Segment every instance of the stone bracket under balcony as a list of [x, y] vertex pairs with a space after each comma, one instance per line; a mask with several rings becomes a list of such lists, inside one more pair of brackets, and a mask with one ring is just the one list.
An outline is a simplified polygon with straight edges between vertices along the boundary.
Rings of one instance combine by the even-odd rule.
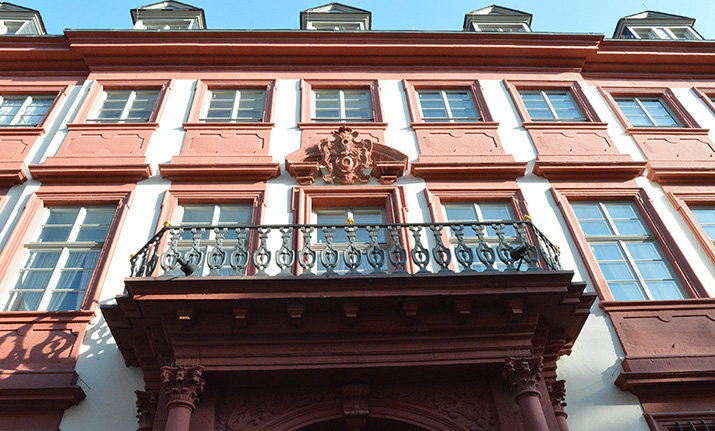
[[302, 277], [297, 276], [193, 277], [137, 277], [125, 279], [127, 294], [117, 297], [117, 305], [102, 306], [102, 310], [127, 365], [143, 367], [147, 388], [158, 388], [160, 367], [165, 363], [197, 361], [210, 373], [267, 372], [293, 370], [300, 372], [318, 368], [338, 370], [437, 366], [502, 364], [507, 357], [542, 352], [548, 369], [555, 370], [555, 359], [569, 352], [588, 315], [595, 296], [583, 292], [585, 284], [572, 282], [571, 271], [534, 271], [530, 272], [486, 273], [349, 275]]

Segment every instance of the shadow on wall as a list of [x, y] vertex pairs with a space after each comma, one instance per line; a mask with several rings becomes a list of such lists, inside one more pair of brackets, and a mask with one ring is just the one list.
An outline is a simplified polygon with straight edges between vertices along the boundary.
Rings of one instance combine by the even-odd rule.
[[[109, 329], [100, 311], [95, 324], [90, 326], [81, 346], [76, 368], [80, 378], [79, 384], [86, 391], [86, 399], [66, 411], [61, 424], [62, 429], [81, 431], [101, 430], [106, 431], [123, 431], [137, 427], [134, 391], [144, 389], [142, 374], [140, 369], [127, 367], [116, 345]], [[115, 301], [112, 299], [103, 303]]]

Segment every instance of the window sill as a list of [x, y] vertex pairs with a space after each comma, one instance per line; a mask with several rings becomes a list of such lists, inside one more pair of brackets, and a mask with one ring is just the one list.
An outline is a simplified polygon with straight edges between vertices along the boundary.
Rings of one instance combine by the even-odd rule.
[[155, 130], [158, 128], [159, 124], [155, 122], [147, 122], [145, 123], [68, 123], [66, 128], [70, 131], [86, 131], [109, 130], [123, 130], [127, 129], [138, 130]]
[[369, 121], [367, 122], [299, 122], [297, 125], [300, 130], [312, 130], [335, 129], [342, 127], [348, 127], [357, 129], [374, 130], [385, 130], [387, 127], [387, 123], [383, 122], [375, 122]]
[[78, 310], [76, 311], [4, 311], [0, 312], [0, 324], [44, 324], [62, 322], [70, 322], [89, 323], [96, 314], [95, 310]]
[[523, 122], [521, 126], [528, 130], [535, 130], [552, 129], [556, 128], [561, 129], [594, 130], [606, 130], [609, 123], [599, 122], [595, 122], [585, 121], [581, 122], [565, 121], [530, 121], [528, 122]]
[[5, 136], [39, 136], [45, 133], [45, 129], [43, 127], [35, 126], [28, 127], [16, 126], [2, 126], [0, 129], [0, 135]]
[[713, 309], [713, 319], [715, 322], [715, 298], [685, 298], [687, 299], [667, 300], [621, 301], [607, 300], [601, 301], [599, 305], [601, 309], [608, 312], [649, 311], [672, 310], [695, 309]]
[[426, 129], [455, 130], [496, 130], [500, 126], [498, 122], [469, 121], [471, 122], [414, 122], [410, 123], [410, 127], [415, 130]]
[[709, 133], [709, 129], [699, 128], [677, 127], [626, 127], [625, 132], [631, 135], [649, 135], [653, 134], [664, 135], [706, 135]]
[[275, 125], [274, 123], [266, 122], [202, 122], [196, 123], [190, 122], [192, 123], [183, 123], [182, 125], [185, 130], [213, 130], [217, 129], [226, 130], [271, 130]]

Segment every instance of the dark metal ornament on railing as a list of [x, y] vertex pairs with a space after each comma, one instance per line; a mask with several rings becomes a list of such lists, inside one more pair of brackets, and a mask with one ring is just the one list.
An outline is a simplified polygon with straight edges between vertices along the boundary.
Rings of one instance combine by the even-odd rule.
[[[385, 274], [470, 272], [561, 270], [558, 247], [551, 243], [529, 220], [502, 222], [460, 222], [364, 225], [358, 224], [332, 225], [308, 225], [166, 226], [155, 235], [130, 259], [132, 277], [153, 277], [159, 265], [165, 277], [187, 274], [201, 276], [203, 272], [211, 276], [228, 275], [226, 270], [237, 276], [255, 275], [266, 276], [270, 273], [290, 277], [296, 270], [306, 276], [344, 274]], [[280, 246], [272, 252], [270, 244], [275, 243], [279, 232]], [[336, 232], [345, 233], [340, 242], [336, 244]]]

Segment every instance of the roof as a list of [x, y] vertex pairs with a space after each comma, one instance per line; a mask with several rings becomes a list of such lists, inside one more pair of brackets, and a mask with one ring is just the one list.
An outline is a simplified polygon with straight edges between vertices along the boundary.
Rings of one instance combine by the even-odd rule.
[[466, 32], [470, 29], [473, 23], [526, 23], [530, 28], [533, 15], [525, 12], [492, 4], [492, 5], [467, 13], [465, 16], [463, 28]]
[[40, 13], [38, 10], [33, 9], [7, 2], [0, 2], [0, 14], [4, 15], [7, 18], [16, 18], [34, 21], [39, 33], [43, 35], [47, 33]]
[[371, 12], [366, 10], [357, 8], [339, 3], [334, 2], [320, 6], [319, 6], [301, 11], [301, 14], [306, 13], [341, 13], [370, 14]]
[[484, 15], [525, 15], [532, 16], [532, 15], [522, 11], [516, 10], [493, 4], [492, 5], [470, 12], [467, 14]]
[[170, 18], [170, 13], [179, 14], [184, 13], [196, 18], [200, 21], [199, 26], [200, 29], [207, 29], [204, 10], [188, 4], [171, 0], [167, 1], [163, 1], [132, 9], [130, 11], [132, 17], [133, 23], [137, 23], [139, 11], [152, 14], [152, 19], [157, 19], [157, 14], [168, 13], [166, 18]]
[[623, 17], [618, 22], [613, 37], [618, 38], [622, 37], [625, 26], [629, 24], [646, 25], [663, 25], [686, 26], [692, 27], [695, 22], [695, 18], [655, 11], [646, 10], [638, 13]]

